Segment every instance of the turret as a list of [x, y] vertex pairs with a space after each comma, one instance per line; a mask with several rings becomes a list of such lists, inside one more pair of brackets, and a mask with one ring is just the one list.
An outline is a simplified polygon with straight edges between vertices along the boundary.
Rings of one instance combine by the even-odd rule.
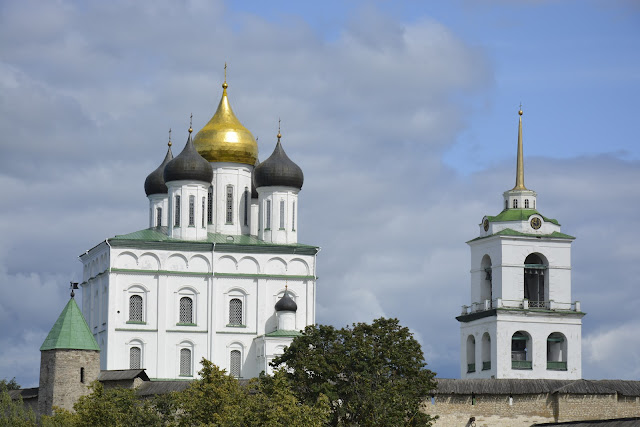
[[296, 331], [296, 318], [297, 304], [289, 295], [288, 289], [285, 289], [285, 293], [275, 305], [275, 308], [278, 321], [278, 325], [277, 329], [280, 331]]
[[164, 170], [166, 165], [174, 158], [171, 149], [171, 130], [169, 130], [169, 140], [167, 153], [162, 163], [152, 172], [147, 177], [144, 184], [145, 192], [149, 200], [149, 227], [168, 226], [168, 190], [164, 178]]
[[297, 225], [298, 194], [302, 187], [304, 180], [303, 172], [299, 166], [289, 159], [282, 146], [281, 141], [282, 136], [279, 130], [276, 146], [270, 157], [258, 165], [254, 171], [255, 181], [259, 199], [259, 226], [258, 237], [262, 240], [273, 243], [284, 244], [297, 244]]
[[195, 149], [191, 136], [193, 130], [190, 125], [188, 139], [183, 151], [165, 166], [163, 175], [168, 189], [169, 207], [169, 220], [168, 233], [170, 237], [185, 240], [205, 240], [207, 236], [206, 211], [208, 191], [212, 178], [212, 170], [210, 165]]

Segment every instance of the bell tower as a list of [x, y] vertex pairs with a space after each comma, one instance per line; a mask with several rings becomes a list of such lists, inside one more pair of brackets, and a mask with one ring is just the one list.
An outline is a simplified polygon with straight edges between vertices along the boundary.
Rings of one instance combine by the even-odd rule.
[[470, 304], [463, 306], [461, 315], [456, 318], [460, 323], [461, 378], [581, 379], [581, 320], [584, 315], [578, 301], [572, 301], [571, 288], [571, 243], [575, 238], [561, 232], [559, 221], [540, 214], [536, 205], [537, 193], [525, 187], [522, 130], [522, 109], [519, 114], [516, 181], [513, 188], [503, 193], [503, 210], [496, 216], [484, 216], [479, 226], [479, 236], [467, 242], [471, 250], [471, 271]]

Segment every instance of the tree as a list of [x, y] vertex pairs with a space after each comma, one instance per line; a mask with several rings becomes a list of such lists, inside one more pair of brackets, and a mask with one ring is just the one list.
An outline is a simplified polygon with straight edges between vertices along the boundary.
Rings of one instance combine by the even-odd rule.
[[149, 401], [139, 399], [133, 389], [117, 388], [105, 389], [101, 383], [97, 381], [91, 385], [92, 390], [91, 394], [80, 397], [74, 405], [74, 413], [54, 407], [54, 415], [50, 417], [42, 416], [42, 422], [43, 426], [90, 426], [102, 427], [113, 426], [141, 426], [161, 426], [159, 415]]
[[432, 420], [428, 415], [420, 412], [421, 403], [430, 390], [435, 388], [434, 373], [427, 370], [420, 344], [414, 339], [408, 328], [400, 326], [397, 319], [375, 319], [372, 324], [358, 323], [346, 328], [336, 329], [332, 326], [312, 325], [306, 328], [303, 335], [295, 338], [283, 355], [274, 359], [272, 363], [274, 367], [287, 367], [287, 376], [296, 395], [306, 404], [314, 404], [322, 393], [329, 398], [332, 406], [330, 425], [388, 426], [413, 425], [429, 426]]
[[21, 388], [14, 377], [10, 380], [4, 379], [0, 380], [0, 391], [17, 390]]
[[29, 408], [25, 408], [21, 397], [13, 401], [11, 397], [6, 389], [0, 389], [0, 427], [36, 427], [36, 417], [33, 411]]

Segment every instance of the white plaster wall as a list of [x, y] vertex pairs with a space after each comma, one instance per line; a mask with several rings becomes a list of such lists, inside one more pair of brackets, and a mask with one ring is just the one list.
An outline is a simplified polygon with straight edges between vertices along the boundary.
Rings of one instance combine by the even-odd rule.
[[[460, 364], [460, 378], [490, 378], [496, 376], [497, 354], [497, 348], [496, 329], [497, 327], [495, 317], [487, 317], [471, 322], [465, 323], [461, 323], [460, 336], [460, 347], [461, 351]], [[466, 353], [467, 339], [469, 335], [473, 335], [476, 343], [475, 358], [476, 371], [472, 373], [467, 373], [467, 362]], [[491, 369], [487, 370], [482, 370], [482, 338], [485, 333], [489, 334], [491, 341], [491, 353], [490, 357], [491, 365]]]
[[[149, 228], [168, 225], [168, 214], [169, 210], [168, 203], [168, 194], [155, 194], [148, 196], [149, 202]], [[161, 221], [160, 225], [157, 222], [157, 208], [159, 208], [162, 210]]]
[[[248, 225], [244, 225], [244, 202], [243, 198], [245, 189], [249, 190], [249, 199], [251, 192], [251, 181], [253, 166], [244, 164], [223, 162], [212, 162], [213, 174], [212, 186], [214, 187], [213, 208], [214, 212], [213, 219], [213, 224], [209, 225], [209, 232], [231, 235], [250, 235], [250, 220]], [[226, 197], [228, 184], [233, 187], [233, 219], [232, 223], [226, 223]]]
[[[170, 237], [182, 240], [204, 240], [207, 238], [206, 209], [206, 199], [208, 195], [208, 184], [191, 181], [172, 181], [167, 183], [169, 204], [168, 223], [168, 232]], [[180, 195], [180, 227], [175, 227], [175, 196]], [[189, 202], [190, 196], [194, 196], [194, 225], [189, 225]], [[202, 209], [202, 199], [205, 198], [205, 210]], [[204, 214], [204, 228], [202, 220]]]
[[[261, 187], [257, 189], [259, 196], [258, 202], [259, 210], [259, 222], [258, 237], [262, 240], [269, 242], [280, 244], [292, 244], [297, 243], [298, 217], [298, 189], [290, 187], [272, 186], [274, 187]], [[270, 227], [267, 227], [267, 214], [266, 212], [267, 200], [271, 201], [271, 222]], [[281, 219], [280, 204], [284, 200], [284, 217], [281, 224]]]

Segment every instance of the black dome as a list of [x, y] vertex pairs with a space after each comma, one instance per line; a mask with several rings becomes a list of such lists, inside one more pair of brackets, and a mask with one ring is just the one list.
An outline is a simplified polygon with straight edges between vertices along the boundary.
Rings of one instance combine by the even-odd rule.
[[303, 173], [300, 167], [291, 160], [286, 154], [280, 142], [279, 137], [276, 146], [271, 156], [255, 168], [254, 173], [255, 183], [256, 187], [275, 186], [286, 186], [301, 189], [304, 180]]
[[297, 311], [297, 305], [295, 301], [290, 297], [288, 292], [286, 289], [283, 296], [275, 305], [275, 311]]
[[167, 164], [164, 170], [164, 181], [167, 182], [182, 180], [199, 181], [211, 184], [213, 173], [210, 163], [202, 157], [196, 150], [193, 144], [190, 132], [186, 145], [182, 152]]
[[165, 167], [173, 158], [171, 148], [170, 146], [163, 161], [158, 168], [149, 174], [145, 180], [144, 187], [146, 195], [149, 196], [155, 194], [164, 194], [169, 193], [163, 176]]

